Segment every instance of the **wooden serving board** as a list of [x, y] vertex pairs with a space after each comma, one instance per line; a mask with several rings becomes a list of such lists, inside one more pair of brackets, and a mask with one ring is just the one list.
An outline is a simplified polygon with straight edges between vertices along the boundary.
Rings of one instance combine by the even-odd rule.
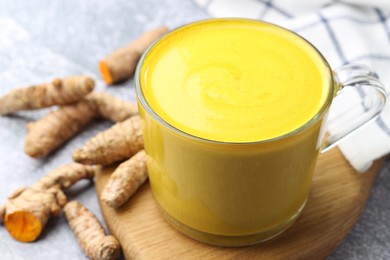
[[[320, 156], [316, 169], [308, 202], [302, 214], [294, 224], [289, 229], [279, 236], [269, 241], [253, 246], [237, 248], [228, 248], [212, 246], [197, 242], [181, 234], [164, 221], [156, 206], [148, 183], [142, 186], [129, 202], [118, 210], [111, 209], [104, 205], [100, 204], [107, 225], [111, 233], [119, 239], [126, 259], [219, 259], [322, 259], [329, 255], [341, 242], [358, 219], [366, 204], [372, 185], [383, 160], [377, 161], [366, 174], [357, 174], [344, 158], [338, 149], [334, 149]], [[96, 186], [98, 197], [101, 191], [115, 167], [111, 167], [96, 176]]]

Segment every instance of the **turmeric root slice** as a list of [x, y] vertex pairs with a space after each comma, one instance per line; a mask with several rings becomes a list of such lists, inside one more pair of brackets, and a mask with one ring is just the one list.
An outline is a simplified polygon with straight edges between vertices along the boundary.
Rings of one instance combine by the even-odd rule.
[[95, 103], [99, 113], [102, 117], [110, 120], [114, 122], [121, 122], [132, 116], [137, 115], [138, 113], [137, 105], [133, 103], [123, 101], [113, 96], [103, 93], [93, 93], [88, 96], [88, 99]]
[[141, 150], [135, 155], [129, 159], [118, 166], [118, 167], [110, 177], [102, 192], [101, 199], [104, 202], [110, 207], [117, 208], [124, 204], [137, 190], [146, 180], [148, 176], [148, 172], [146, 164], [146, 155], [144, 150]]
[[120, 245], [116, 238], [110, 235], [106, 235], [103, 228], [93, 213], [77, 201], [68, 202], [64, 209], [64, 213], [69, 225], [77, 237], [80, 244], [87, 255], [93, 259], [102, 259], [106, 260], [115, 259], [119, 256], [120, 250]]
[[56, 105], [64, 105], [76, 102], [80, 100], [94, 89], [95, 83], [92, 78], [85, 76], [74, 76], [61, 79], [56, 79], [51, 82], [13, 90], [4, 96], [0, 98], [0, 115], [6, 115], [21, 110], [28, 110], [44, 108]]
[[23, 242], [31, 242], [37, 239], [50, 217], [59, 215], [62, 207], [66, 204], [67, 200], [64, 194], [60, 189], [52, 188], [45, 190], [30, 188], [25, 188], [15, 197], [10, 197], [5, 206], [5, 210], [4, 225], [11, 236], [16, 240]]
[[84, 100], [74, 104], [61, 107], [57, 110], [51, 112], [47, 115], [39, 120], [27, 125], [27, 133], [24, 151], [30, 156], [36, 158], [45, 156], [56, 149], [61, 145], [79, 132], [90, 122], [99, 115], [94, 103]]
[[140, 118], [139, 116], [134, 116], [122, 122], [117, 123], [107, 130], [100, 133], [88, 141], [84, 146], [73, 153], [73, 160], [79, 163], [86, 164], [91, 164], [108, 165], [114, 162], [121, 161], [129, 158], [143, 148], [143, 142]]
[[163, 26], [160, 26], [149, 31], [140, 36], [139, 38], [128, 45], [128, 46], [118, 49], [104, 58], [104, 59], [99, 62], [99, 70], [104, 81], [109, 85], [117, 83], [126, 80], [130, 78], [134, 72], [138, 61], [147, 48], [151, 44], [168, 31], [167, 27]]

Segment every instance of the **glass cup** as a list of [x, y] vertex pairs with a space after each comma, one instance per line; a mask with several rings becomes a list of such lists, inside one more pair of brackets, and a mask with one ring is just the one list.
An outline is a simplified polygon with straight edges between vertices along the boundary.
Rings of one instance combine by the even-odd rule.
[[[321, 57], [323, 65], [327, 72], [328, 88], [326, 100], [316, 114], [302, 126], [286, 134], [265, 140], [252, 142], [227, 142], [208, 140], [185, 132], [171, 125], [153, 110], [144, 94], [142, 83], [144, 60], [148, 58], [159, 59], [153, 56], [152, 49], [165, 42], [166, 36], [161, 38], [148, 49], [141, 59], [137, 68], [135, 81], [138, 105], [142, 122], [144, 140], [152, 192], [164, 218], [174, 227], [191, 238], [210, 244], [224, 246], [240, 246], [254, 244], [271, 238], [281, 233], [295, 221], [301, 212], [307, 200], [317, 158], [320, 153], [328, 150], [352, 132], [378, 116], [384, 106], [386, 98], [385, 90], [375, 74], [363, 66], [355, 65], [348, 65], [333, 71], [325, 59], [311, 44], [307, 43]], [[341, 93], [344, 88], [365, 87], [370, 94], [366, 96], [366, 110], [347, 126], [341, 125], [335, 134], [325, 136], [327, 120], [328, 111], [333, 99]], [[211, 19], [190, 24], [172, 31], [168, 35], [177, 33], [183, 28], [190, 29], [200, 23], [227, 22], [237, 19]], [[338, 74], [343, 74], [343, 83], [338, 78]], [[296, 34], [283, 28], [286, 34]], [[267, 23], [256, 21], [260, 26]]]

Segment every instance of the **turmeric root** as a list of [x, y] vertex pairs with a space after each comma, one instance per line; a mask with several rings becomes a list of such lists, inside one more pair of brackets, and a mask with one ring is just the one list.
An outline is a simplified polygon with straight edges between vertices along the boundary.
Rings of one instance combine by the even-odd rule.
[[92, 93], [89, 97], [90, 100], [95, 103], [99, 113], [102, 117], [110, 120], [114, 122], [119, 122], [123, 121], [128, 118], [137, 114], [138, 114], [137, 104], [132, 103], [123, 101], [104, 93]]
[[105, 260], [114, 259], [118, 258], [120, 251], [120, 245], [116, 238], [110, 235], [106, 235], [102, 226], [92, 212], [90, 211], [80, 203], [76, 201], [68, 202], [64, 209], [64, 213], [69, 225], [77, 237], [81, 246], [88, 256], [96, 260], [104, 259]]
[[60, 107], [59, 109], [50, 113], [41, 119], [27, 125], [27, 134], [24, 151], [33, 158], [44, 157], [64, 143], [79, 132], [89, 123], [94, 119], [98, 117], [103, 117], [116, 122], [122, 121], [131, 116], [138, 113], [137, 108], [135, 104], [123, 101], [107, 94], [99, 93], [90, 93], [85, 99], [74, 104]]
[[25, 187], [25, 188], [20, 189], [10, 196], [5, 206], [4, 223], [7, 230], [14, 239], [23, 242], [32, 242], [39, 236], [51, 216], [57, 216], [61, 213], [61, 208], [66, 204], [67, 200], [63, 192], [57, 188], [51, 188], [45, 190]]
[[83, 100], [73, 105], [64, 106], [50, 113], [41, 119], [27, 125], [27, 134], [24, 149], [25, 153], [35, 158], [45, 156], [57, 148], [80, 131], [91, 121], [99, 115], [97, 110], [95, 104], [87, 100]]
[[134, 116], [122, 122], [117, 123], [107, 130], [100, 133], [91, 139], [81, 148], [76, 150], [73, 154], [73, 160], [80, 163], [87, 164], [93, 164], [108, 165], [115, 162], [127, 159], [142, 149], [143, 149], [143, 140], [139, 116]]
[[51, 216], [58, 216], [62, 208], [66, 203], [66, 198], [62, 190], [68, 188], [79, 180], [92, 178], [96, 171], [95, 167], [82, 165], [74, 163], [59, 167], [38, 181], [30, 187], [23, 187], [14, 192], [8, 199], [6, 204], [0, 207], [0, 222], [4, 222], [5, 227], [14, 239], [23, 242], [30, 242], [36, 240], [41, 233], [45, 225]]
[[44, 189], [53, 188], [57, 188], [63, 190], [68, 188], [77, 182], [82, 179], [89, 179], [93, 178], [98, 168], [97, 166], [92, 166], [75, 163], [66, 164], [54, 170], [47, 175], [42, 178], [36, 183], [34, 184], [34, 188]]
[[56, 79], [49, 83], [46, 83], [25, 88], [14, 89], [0, 99], [0, 115], [6, 115], [21, 110], [28, 110], [44, 108], [56, 105], [63, 105], [73, 103], [80, 100], [94, 89], [95, 84], [94, 80], [89, 77], [83, 76], [74, 76], [61, 79]]
[[134, 72], [138, 61], [147, 48], [151, 44], [168, 31], [168, 29], [164, 26], [160, 26], [149, 31], [140, 36], [139, 38], [128, 45], [128, 46], [118, 49], [104, 58], [104, 59], [99, 62], [99, 68], [101, 75], [103, 79], [108, 85], [116, 83], [124, 80], [129, 79]]
[[118, 208], [126, 202], [146, 180], [148, 176], [148, 172], [146, 164], [146, 155], [144, 150], [141, 150], [135, 155], [126, 161], [119, 165], [117, 169], [113, 173], [110, 177], [102, 192], [101, 199], [104, 202], [109, 206], [114, 208]]

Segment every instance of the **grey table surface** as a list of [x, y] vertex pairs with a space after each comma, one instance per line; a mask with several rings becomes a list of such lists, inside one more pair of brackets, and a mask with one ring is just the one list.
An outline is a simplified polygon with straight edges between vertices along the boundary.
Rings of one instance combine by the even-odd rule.
[[[21, 0], [0, 0], [0, 95], [15, 87], [48, 81], [56, 77], [75, 74], [87, 74], [97, 79], [97, 88], [127, 100], [135, 100], [133, 79], [118, 86], [107, 88], [100, 79], [97, 68], [97, 60], [114, 49], [127, 43], [149, 28], [163, 24], [173, 28], [192, 21], [206, 18], [209, 16], [190, 0], [118, 0], [114, 1], [84, 0], [64, 0], [60, 1], [40, 0], [25, 1]], [[7, 117], [0, 117], [0, 203], [4, 203], [8, 195], [18, 187], [31, 184], [51, 170], [65, 163], [71, 162], [71, 152], [96, 133], [111, 126], [109, 122], [96, 122], [49, 157], [42, 159], [33, 159], [25, 155], [23, 151], [26, 123], [43, 116], [49, 109], [31, 112], [23, 112]], [[380, 171], [367, 206], [360, 219], [345, 240], [329, 258], [333, 260], [344, 259], [390, 259], [390, 160], [387, 160]], [[14, 241], [6, 231], [4, 227], [0, 226], [0, 259], [86, 259], [63, 216], [51, 220], [40, 239], [36, 242], [27, 244]], [[103, 221], [99, 208], [93, 185], [88, 182], [81, 182], [67, 192], [69, 199], [78, 199], [88, 207]]]

